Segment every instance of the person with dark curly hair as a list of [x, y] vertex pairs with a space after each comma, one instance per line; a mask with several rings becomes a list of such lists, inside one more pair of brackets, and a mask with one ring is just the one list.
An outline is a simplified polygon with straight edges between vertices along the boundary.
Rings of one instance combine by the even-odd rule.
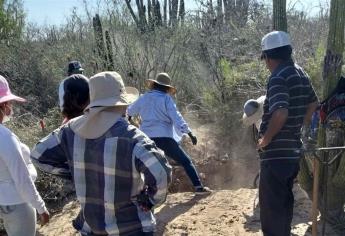
[[68, 77], [63, 81], [62, 88], [62, 93], [59, 94], [59, 98], [62, 102], [61, 107], [61, 111], [64, 118], [63, 124], [69, 120], [79, 116], [83, 114], [85, 108], [89, 103], [89, 89], [88, 78], [81, 74], [73, 74]]

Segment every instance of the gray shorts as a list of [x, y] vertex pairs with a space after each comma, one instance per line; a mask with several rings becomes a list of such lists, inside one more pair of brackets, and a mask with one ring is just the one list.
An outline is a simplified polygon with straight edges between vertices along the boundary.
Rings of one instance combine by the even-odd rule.
[[30, 205], [26, 203], [22, 203], [24, 204], [10, 205], [6, 206], [0, 205], [0, 217], [3, 221], [6, 232], [8, 236], [35, 236], [36, 232], [36, 212], [34, 208]]

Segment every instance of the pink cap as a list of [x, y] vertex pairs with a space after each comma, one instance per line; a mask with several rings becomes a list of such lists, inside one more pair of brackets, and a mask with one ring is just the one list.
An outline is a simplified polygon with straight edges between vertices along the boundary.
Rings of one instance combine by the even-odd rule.
[[12, 101], [25, 102], [27, 101], [23, 98], [17, 96], [11, 93], [8, 82], [7, 81], [3, 76], [0, 76], [0, 103], [5, 103], [3, 102]]

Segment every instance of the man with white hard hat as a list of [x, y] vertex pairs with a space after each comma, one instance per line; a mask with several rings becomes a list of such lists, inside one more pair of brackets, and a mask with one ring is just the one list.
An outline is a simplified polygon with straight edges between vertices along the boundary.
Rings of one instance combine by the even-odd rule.
[[301, 136], [301, 126], [309, 123], [312, 115], [318, 104], [318, 100], [310, 81], [309, 77], [303, 69], [293, 62], [292, 57], [292, 47], [288, 33], [281, 31], [274, 31], [265, 35], [262, 40], [262, 48], [261, 59], [265, 61], [266, 66], [271, 73], [268, 79], [266, 97], [263, 107], [262, 123], [260, 125], [258, 146], [261, 164], [260, 169], [259, 200], [260, 198], [260, 216], [263, 235], [268, 236], [290, 236], [294, 199], [292, 189], [294, 180], [298, 173], [299, 169], [300, 149], [302, 145], [300, 140]]

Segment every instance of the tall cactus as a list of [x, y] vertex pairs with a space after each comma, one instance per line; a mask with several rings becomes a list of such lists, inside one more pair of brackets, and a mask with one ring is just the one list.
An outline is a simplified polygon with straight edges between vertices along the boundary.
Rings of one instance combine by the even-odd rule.
[[179, 16], [180, 18], [181, 25], [185, 24], [184, 23], [185, 15], [185, 7], [184, 0], [180, 0]]
[[96, 14], [94, 18], [93, 16], [93, 25], [95, 38], [97, 49], [98, 54], [102, 61], [102, 65], [103, 65], [102, 69], [108, 68], [107, 67], [107, 57], [104, 43], [103, 32], [102, 26], [100, 18], [98, 14]]
[[[329, 29], [326, 54], [324, 59], [323, 76], [324, 85], [323, 94], [326, 99], [335, 87], [340, 76], [343, 62], [344, 42], [345, 16], [345, 2], [342, 0], [332, 0], [331, 3], [329, 23]], [[344, 197], [345, 185], [345, 156], [343, 158], [327, 169], [323, 166], [320, 167], [321, 178], [328, 182], [328, 188], [326, 189], [321, 188], [320, 195], [323, 196], [327, 193], [327, 202], [326, 204], [329, 215], [324, 212], [325, 218], [333, 223], [338, 224], [339, 218], [345, 216], [344, 211], [345, 195]], [[335, 132], [329, 131], [321, 127], [319, 135], [319, 146], [340, 145], [344, 145], [345, 142], [344, 137], [344, 131], [339, 130]], [[343, 225], [342, 232], [345, 233], [345, 225]], [[324, 158], [329, 159], [326, 155]], [[333, 143], [334, 141], [339, 143]]]
[[[327, 168], [323, 165], [319, 165], [316, 161], [316, 167], [320, 174], [319, 180], [321, 183], [318, 192], [321, 200], [319, 202], [319, 209], [323, 218], [329, 222], [339, 230], [341, 235], [345, 235], [345, 215], [344, 210], [345, 198], [344, 194], [345, 190], [345, 157], [343, 157]], [[344, 42], [345, 14], [345, 2], [342, 0], [331, 0], [331, 4], [329, 22], [329, 30], [327, 42], [327, 51], [324, 59], [323, 76], [324, 87], [323, 88], [323, 97], [326, 98], [335, 87], [340, 76], [343, 62]], [[329, 129], [326, 130], [323, 126], [320, 126], [318, 138], [318, 146], [341, 146], [345, 144], [344, 135], [345, 131], [339, 128], [333, 130]], [[313, 176], [309, 174], [311, 172], [311, 168], [307, 164], [306, 160], [303, 160], [299, 177], [299, 181], [301, 185], [309, 194], [312, 188]], [[331, 155], [322, 154], [321, 159], [328, 160], [335, 153], [328, 153]], [[323, 199], [327, 198], [326, 204], [323, 204]]]
[[171, 24], [172, 27], [176, 27], [177, 26], [178, 14], [178, 0], [169, 0], [171, 4], [170, 14]]
[[164, 0], [163, 7], [163, 20], [164, 26], [167, 26], [168, 23], [167, 18], [167, 0]]
[[108, 30], [106, 30], [105, 33], [105, 39], [107, 50], [107, 57], [108, 61], [107, 65], [107, 69], [111, 71], [115, 69], [113, 57], [113, 48], [111, 42], [111, 38]]
[[164, 0], [163, 5], [163, 9], [161, 9], [161, 4], [160, 0], [147, 0], [145, 5], [143, 0], [136, 0], [137, 14], [134, 11], [131, 4], [131, 0], [125, 0], [128, 10], [137, 26], [143, 34], [149, 30], [154, 30], [156, 27], [167, 26], [175, 27], [179, 25], [179, 21], [181, 21], [181, 25], [183, 24], [185, 17], [185, 4], [184, 0]]
[[287, 26], [286, 7], [286, 0], [273, 0], [273, 30], [276, 30], [283, 31], [287, 32]]

